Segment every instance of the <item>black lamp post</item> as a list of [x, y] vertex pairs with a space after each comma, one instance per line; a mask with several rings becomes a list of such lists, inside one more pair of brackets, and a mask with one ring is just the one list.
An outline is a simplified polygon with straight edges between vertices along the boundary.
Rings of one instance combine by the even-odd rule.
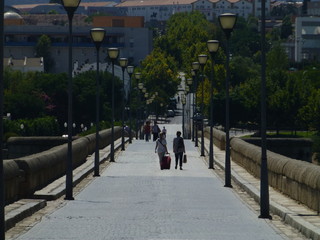
[[[188, 131], [190, 135], [188, 136], [192, 138], [191, 139], [193, 138], [193, 124], [192, 127], [190, 123], [191, 115], [191, 96], [189, 96], [189, 131]], [[189, 91], [187, 92], [192, 93], [192, 90], [193, 86], [192, 88], [193, 83], [193, 79], [192, 78], [188, 78], [187, 81], [188, 86], [189, 90]]]
[[229, 63], [230, 57], [229, 40], [237, 19], [237, 15], [230, 13], [227, 13], [219, 15], [219, 23], [225, 34], [227, 39], [226, 50], [226, 56], [227, 54], [226, 61], [226, 121], [225, 126], [226, 138], [225, 169], [225, 187], [232, 187], [231, 182], [231, 173], [230, 152], [230, 147], [229, 126], [229, 84], [230, 74]]
[[193, 117], [194, 117], [195, 125], [195, 147], [198, 147], [198, 119], [197, 102], [197, 87], [198, 83], [197, 78], [197, 72], [198, 72], [200, 67], [200, 63], [198, 62], [193, 62], [192, 65], [192, 67], [195, 79], [195, 96], [194, 109], [195, 109]]
[[132, 75], [134, 71], [134, 66], [127, 66], [127, 72], [129, 75], [129, 90], [128, 99], [129, 115], [129, 143], [132, 143], [132, 127], [131, 110], [131, 85]]
[[121, 150], [124, 151], [125, 149], [125, 143], [124, 130], [125, 132], [124, 125], [124, 120], [125, 102], [125, 92], [124, 88], [125, 84], [124, 79], [124, 73], [128, 63], [128, 59], [126, 58], [120, 58], [119, 61], [119, 63], [122, 69], [123, 85], [122, 91], [123, 97], [122, 102], [123, 100], [122, 107], [123, 105], [122, 114], [122, 133]]
[[186, 99], [185, 94], [183, 94], [182, 93], [181, 98], [182, 108], [183, 106], [182, 111], [182, 135], [184, 139], [185, 137], [185, 109]]
[[214, 70], [214, 59], [215, 55], [218, 50], [219, 46], [219, 41], [215, 40], [209, 40], [208, 42], [207, 40], [207, 45], [211, 58], [211, 65], [212, 63], [211, 70], [211, 76], [210, 95], [210, 119], [209, 117], [210, 123], [210, 134], [209, 153], [209, 169], [214, 169], [214, 156], [213, 137], [213, 98]]
[[62, 0], [61, 2], [63, 6], [67, 13], [69, 22], [69, 50], [68, 55], [69, 59], [68, 64], [68, 76], [69, 74], [68, 81], [68, 154], [66, 168], [66, 193], [65, 200], [74, 200], [73, 195], [73, 173], [72, 142], [72, 86], [72, 20], [75, 12], [79, 5], [81, 0]]
[[140, 112], [141, 98], [140, 91], [141, 91], [143, 87], [143, 83], [141, 83], [139, 82], [141, 78], [141, 74], [140, 72], [136, 72], [135, 75], [135, 79], [137, 80], [138, 84], [138, 101], [139, 105], [137, 110], [138, 114], [137, 113], [136, 129], [136, 139], [138, 139], [139, 135], [138, 137], [139, 131], [140, 121], [140, 117], [141, 113]]
[[97, 53], [97, 59], [96, 70], [97, 68], [96, 77], [96, 135], [95, 133], [96, 139], [95, 151], [94, 172], [94, 176], [100, 176], [99, 171], [99, 162], [100, 164], [99, 155], [99, 135], [100, 127], [99, 123], [100, 107], [100, 88], [99, 67], [99, 50], [105, 36], [105, 30], [101, 28], [92, 28], [90, 32], [91, 38], [95, 45]]
[[195, 101], [196, 89], [196, 85], [195, 87], [196, 81], [195, 76], [196, 74], [194, 70], [192, 69], [191, 68], [192, 82], [193, 97], [192, 102], [192, 141], [195, 141], [195, 122], [194, 118], [195, 114]]
[[201, 107], [201, 156], [205, 156], [204, 149], [204, 78], [204, 67], [207, 61], [208, 57], [207, 55], [203, 54], [202, 54], [198, 56], [198, 60], [200, 64], [202, 73], [202, 79], [201, 77], [202, 85], [202, 90]]
[[115, 161], [114, 156], [114, 66], [115, 62], [119, 55], [119, 49], [117, 48], [108, 48], [107, 50], [108, 56], [110, 59], [112, 63], [112, 101], [112, 113], [111, 122], [112, 120], [111, 129], [111, 145], [110, 158], [110, 162], [114, 162]]
[[[4, 187], [5, 189], [4, 182], [4, 166], [2, 148], [3, 150], [3, 119], [1, 116], [0, 121], [0, 140], [1, 138], [0, 145], [0, 205], [0, 239], [5, 239], [5, 194]], [[0, 11], [1, 15], [0, 20], [0, 36], [2, 36], [0, 40], [0, 66], [3, 66], [3, 59], [4, 33], [4, 21], [3, 17], [4, 11], [4, 1], [1, 1], [0, 6]], [[2, 117], [3, 115], [3, 84], [4, 80], [3, 73], [3, 67], [1, 67], [0, 70], [0, 113]]]
[[[144, 134], [142, 130], [144, 123], [145, 115], [144, 106], [143, 102], [142, 102], [141, 107], [141, 119], [139, 127], [140, 131], [140, 139], [144, 140], [142, 139], [144, 139]], [[142, 101], [143, 101], [145, 100], [145, 94], [147, 93], [147, 89], [144, 87], [141, 90], [142, 97]], [[144, 84], [142, 85], [144, 86]]]
[[269, 212], [269, 192], [268, 175], [267, 158], [266, 135], [266, 61], [265, 38], [265, 0], [262, 0], [261, 3], [261, 157], [260, 180], [260, 218], [267, 218], [271, 219]]

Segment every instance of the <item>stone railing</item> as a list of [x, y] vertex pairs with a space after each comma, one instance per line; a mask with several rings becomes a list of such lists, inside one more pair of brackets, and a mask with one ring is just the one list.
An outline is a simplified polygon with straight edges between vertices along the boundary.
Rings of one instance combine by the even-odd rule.
[[[269, 151], [267, 152], [268, 164], [268, 173], [269, 185], [283, 193], [307, 206], [312, 209], [319, 211], [320, 205], [320, 167], [311, 163], [294, 159]], [[260, 178], [261, 154], [261, 148], [252, 144], [246, 142], [238, 138], [232, 138], [230, 142], [231, 150], [231, 156], [232, 160], [244, 168], [255, 177]], [[224, 139], [220, 136], [225, 134], [217, 129], [213, 134], [220, 133], [214, 138], [219, 139]], [[206, 136], [208, 136], [209, 128], [206, 128]], [[224, 144], [220, 142], [217, 146]]]
[[[29, 197], [36, 191], [47, 185], [54, 180], [64, 175], [66, 171], [67, 153], [68, 148], [67, 144], [63, 144], [42, 152], [23, 157], [13, 159], [5, 160], [4, 165], [5, 196], [6, 204], [10, 203], [18, 199]], [[95, 133], [74, 140], [72, 144], [73, 166], [75, 168], [85, 162], [88, 155], [91, 155], [95, 149]], [[99, 141], [100, 148], [104, 148], [111, 143], [111, 129], [100, 131], [99, 135], [100, 137], [100, 143]], [[121, 127], [115, 127], [115, 140], [121, 137]]]

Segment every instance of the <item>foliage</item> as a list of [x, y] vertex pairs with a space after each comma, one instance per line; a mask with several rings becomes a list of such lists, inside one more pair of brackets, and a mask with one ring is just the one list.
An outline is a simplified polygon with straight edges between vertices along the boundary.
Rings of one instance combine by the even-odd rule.
[[291, 34], [292, 36], [293, 30], [293, 29], [290, 16], [287, 15], [283, 20], [281, 27], [281, 39], [287, 39]]
[[28, 119], [8, 120], [4, 120], [4, 132], [6, 133], [4, 136], [6, 141], [10, 136], [54, 136], [59, 135], [60, 131], [58, 123], [54, 117], [44, 117], [42, 118]]
[[289, 15], [296, 16], [298, 13], [298, 8], [293, 1], [289, 3], [283, 3], [277, 6], [274, 6], [270, 12], [271, 16], [282, 17], [288, 16]]
[[46, 35], [42, 35], [39, 39], [35, 47], [35, 51], [36, 57], [43, 57], [44, 64], [44, 68], [45, 72], [49, 72], [52, 67], [53, 67], [54, 63], [54, 61], [50, 53], [51, 42], [50, 38]]
[[190, 69], [191, 62], [193, 61], [194, 57], [201, 53], [201, 50], [204, 50], [206, 48], [205, 44], [211, 34], [212, 35], [215, 31], [215, 26], [206, 20], [205, 16], [201, 13], [197, 11], [188, 12], [174, 14], [168, 21], [167, 24], [166, 34], [161, 36], [155, 40], [155, 47], [163, 50], [169, 55], [173, 56], [175, 60], [178, 64], [178, 69]]

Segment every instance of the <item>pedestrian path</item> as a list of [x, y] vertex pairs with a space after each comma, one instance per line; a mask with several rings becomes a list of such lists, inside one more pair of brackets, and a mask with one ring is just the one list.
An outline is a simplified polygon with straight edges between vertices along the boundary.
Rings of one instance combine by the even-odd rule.
[[41, 221], [27, 232], [16, 239], [22, 240], [54, 239], [65, 240], [69, 239], [124, 240], [207, 240], [217, 239], [232, 240], [287, 239], [282, 233], [273, 227], [269, 220], [259, 219], [255, 212], [241, 201], [233, 189], [223, 187], [223, 182], [214, 171], [209, 170], [203, 158], [199, 157], [199, 153], [190, 140], [185, 141], [188, 157], [188, 163], [183, 166], [184, 170], [174, 170], [174, 157], [172, 153], [172, 141], [175, 133], [182, 125], [165, 125], [168, 131], [167, 138], [169, 150], [173, 159], [170, 170], [160, 170], [157, 154], [154, 152], [155, 142], [146, 142], [142, 140], [136, 140], [117, 156], [116, 162], [111, 164], [81, 192], [75, 196], [75, 200], [69, 202], [49, 215], [44, 216]]

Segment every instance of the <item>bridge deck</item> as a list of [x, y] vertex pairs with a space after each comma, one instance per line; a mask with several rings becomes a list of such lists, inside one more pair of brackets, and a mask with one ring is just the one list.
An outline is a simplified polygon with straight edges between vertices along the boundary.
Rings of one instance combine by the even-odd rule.
[[[174, 169], [174, 156], [172, 152], [172, 140], [176, 131], [181, 125], [166, 125], [168, 132], [167, 139], [170, 153], [173, 160], [170, 170], [160, 170], [157, 156], [154, 152], [155, 142], [146, 142], [142, 140], [135, 140], [133, 144], [127, 145], [126, 151], [120, 152], [115, 163], [111, 163], [102, 173], [100, 177], [95, 178], [80, 193], [75, 195], [75, 200], [62, 205], [50, 214], [44, 215], [41, 221], [25, 233], [16, 238], [21, 240], [30, 239], [126, 239], [131, 240], [198, 239], [247, 239], [293, 239], [275, 227], [270, 220], [258, 219], [258, 213], [254, 207], [250, 207], [239, 197], [234, 189], [223, 187], [223, 180], [218, 176], [223, 171], [217, 166], [215, 170], [209, 170], [204, 159], [200, 155], [198, 150], [190, 140], [186, 140], [188, 163], [184, 165], [182, 171]], [[223, 160], [223, 153], [215, 148], [217, 161]], [[297, 239], [298, 234], [290, 233]]]

